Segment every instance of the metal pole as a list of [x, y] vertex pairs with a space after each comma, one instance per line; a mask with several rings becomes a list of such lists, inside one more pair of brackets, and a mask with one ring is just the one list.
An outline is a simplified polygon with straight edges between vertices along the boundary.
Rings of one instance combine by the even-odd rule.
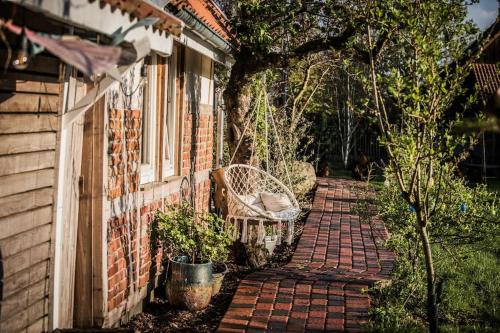
[[485, 138], [485, 134], [483, 131], [482, 136], [482, 156], [483, 178], [483, 182], [485, 182], [486, 184], [487, 172], [486, 157]]

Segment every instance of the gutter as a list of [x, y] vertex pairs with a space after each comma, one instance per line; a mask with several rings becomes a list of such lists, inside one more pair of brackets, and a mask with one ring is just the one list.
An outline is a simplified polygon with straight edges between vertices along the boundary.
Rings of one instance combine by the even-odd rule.
[[232, 52], [235, 48], [231, 43], [227, 41], [218, 34], [211, 28], [202, 21], [194, 14], [190, 10], [182, 9], [175, 12], [176, 17], [180, 18], [192, 31], [198, 35], [204, 40], [208, 42], [218, 49], [227, 54], [228, 53]]

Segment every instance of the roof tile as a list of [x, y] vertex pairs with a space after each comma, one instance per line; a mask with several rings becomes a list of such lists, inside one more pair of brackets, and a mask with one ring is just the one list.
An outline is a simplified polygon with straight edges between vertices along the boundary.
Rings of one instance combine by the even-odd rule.
[[496, 64], [490, 64], [478, 63], [473, 65], [472, 69], [476, 82], [478, 83], [482, 97], [488, 100], [492, 96], [496, 94], [497, 90], [500, 89], [500, 67]]

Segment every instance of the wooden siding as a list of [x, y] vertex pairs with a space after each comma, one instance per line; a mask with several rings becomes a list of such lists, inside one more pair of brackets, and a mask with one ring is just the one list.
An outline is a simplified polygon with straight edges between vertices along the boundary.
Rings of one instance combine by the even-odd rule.
[[0, 270], [0, 332], [39, 332], [48, 330], [49, 282], [51, 259], [51, 241], [53, 214], [56, 154], [56, 139], [58, 127], [58, 114], [61, 101], [58, 73], [59, 60], [46, 56], [35, 57], [28, 70], [21, 72], [10, 71], [6, 73], [0, 73]]

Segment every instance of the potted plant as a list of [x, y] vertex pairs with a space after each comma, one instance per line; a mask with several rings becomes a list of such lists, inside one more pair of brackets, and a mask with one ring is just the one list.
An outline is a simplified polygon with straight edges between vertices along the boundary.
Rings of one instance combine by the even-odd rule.
[[185, 307], [191, 310], [199, 310], [208, 306], [212, 295], [213, 283], [212, 264], [213, 260], [225, 260], [229, 251], [228, 247], [231, 241], [229, 235], [225, 229], [223, 220], [214, 215], [207, 212], [196, 213], [193, 208], [187, 204], [169, 206], [166, 212], [157, 212], [156, 217], [159, 239], [163, 242], [165, 254], [169, 259], [169, 266], [167, 272], [167, 298], [171, 304]]
[[266, 225], [265, 228], [266, 236], [265, 234], [264, 240], [265, 248], [267, 249], [269, 256], [273, 256], [272, 255], [276, 246], [277, 240], [277, 235], [274, 229], [274, 226], [270, 225]]

